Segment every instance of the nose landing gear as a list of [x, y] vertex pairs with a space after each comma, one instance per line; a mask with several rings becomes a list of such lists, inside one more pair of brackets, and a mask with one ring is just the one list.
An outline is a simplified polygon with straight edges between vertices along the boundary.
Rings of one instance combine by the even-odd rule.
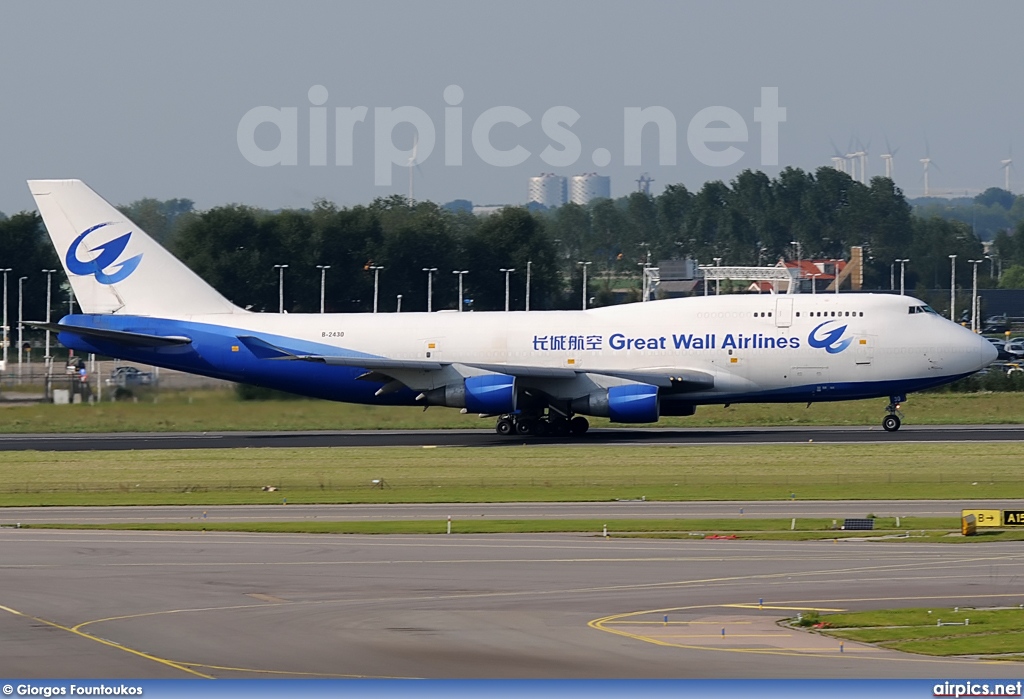
[[882, 425], [883, 429], [888, 432], [894, 432], [900, 429], [902, 414], [899, 409], [902, 402], [906, 400], [905, 396], [891, 396], [889, 405], [885, 407], [887, 415], [883, 418]]

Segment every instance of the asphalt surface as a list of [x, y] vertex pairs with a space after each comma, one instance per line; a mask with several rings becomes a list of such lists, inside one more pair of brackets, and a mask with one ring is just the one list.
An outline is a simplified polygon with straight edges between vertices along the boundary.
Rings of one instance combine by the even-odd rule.
[[908, 606], [986, 607], [1024, 604], [1024, 553], [1018, 544], [956, 545], [864, 541], [816, 542], [608, 539], [584, 535], [362, 536], [57, 531], [0, 529], [0, 675], [11, 677], [151, 678], [156, 677], [745, 677], [847, 677], [1024, 678], [1024, 664], [939, 659], [903, 654], [778, 626], [777, 620], [813, 609], [860, 609]]
[[407, 446], [488, 447], [516, 444], [647, 445], [715, 445], [804, 443], [811, 441], [827, 443], [995, 442], [1024, 440], [1024, 425], [990, 426], [949, 425], [945, 426], [905, 426], [896, 433], [884, 432], [881, 427], [841, 427], [673, 429], [657, 428], [633, 429], [594, 429], [582, 437], [564, 441], [523, 436], [503, 437], [490, 430], [408, 430], [287, 432], [235, 432], [63, 434], [12, 434], [0, 436], [0, 451], [40, 450], [53, 451], [225, 448], [294, 447], [396, 447]]
[[959, 517], [962, 509], [973, 507], [985, 509], [1024, 510], [1024, 498], [973, 502], [969, 500], [927, 500], [905, 501], [883, 500], [848, 501], [663, 502], [630, 500], [613, 502], [541, 503], [462, 503], [406, 504], [168, 506], [92, 507], [0, 507], [0, 526], [48, 523], [150, 523], [204, 521], [213, 522], [334, 521], [393, 521], [416, 520], [444, 522], [449, 516], [455, 522], [485, 518], [500, 520], [632, 519], [763, 518], [833, 518], [862, 517], [871, 514], [881, 517]]
[[[1017, 544], [950, 545], [881, 541], [797, 542], [613, 539], [592, 535], [319, 536], [227, 533], [63, 531], [14, 528], [17, 523], [212, 521], [461, 519], [739, 517], [957, 516], [970, 501], [919, 501], [678, 503], [625, 501], [609, 503], [563, 503], [67, 508], [4, 508], [0, 520], [0, 675], [30, 678], [289, 677], [826, 677], [1024, 677], [1024, 664], [935, 660], [832, 639], [779, 625], [779, 620], [812, 609], [863, 609], [908, 606], [988, 607], [1024, 605], [1024, 553]], [[527, 441], [500, 437], [488, 431], [59, 435], [0, 436], [0, 450], [70, 450], [285, 446], [492, 446]], [[1010, 442], [1024, 437], [1021, 427], [906, 427], [894, 435], [877, 428], [799, 428], [597, 430], [575, 443], [632, 445], [830, 442]], [[1024, 510], [1024, 499], [982, 503], [987, 507]]]

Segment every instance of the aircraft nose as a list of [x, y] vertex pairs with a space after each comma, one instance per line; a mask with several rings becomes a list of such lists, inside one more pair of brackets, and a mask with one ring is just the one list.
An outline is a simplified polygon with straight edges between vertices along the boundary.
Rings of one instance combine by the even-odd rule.
[[998, 358], [998, 351], [995, 346], [984, 337], [980, 335], [976, 337], [979, 344], [980, 362], [979, 369], [987, 366]]

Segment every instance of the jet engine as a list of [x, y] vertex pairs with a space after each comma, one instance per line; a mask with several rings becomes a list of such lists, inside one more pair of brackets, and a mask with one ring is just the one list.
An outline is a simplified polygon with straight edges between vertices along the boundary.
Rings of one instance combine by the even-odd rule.
[[424, 398], [428, 404], [460, 408], [465, 408], [469, 413], [502, 414], [515, 413], [517, 396], [515, 377], [503, 374], [485, 374], [468, 377], [461, 381], [450, 383], [444, 386], [424, 392]]
[[574, 399], [571, 403], [571, 410], [575, 413], [609, 418], [612, 422], [625, 423], [642, 423], [657, 422], [659, 415], [658, 387], [649, 384], [634, 383], [614, 386]]

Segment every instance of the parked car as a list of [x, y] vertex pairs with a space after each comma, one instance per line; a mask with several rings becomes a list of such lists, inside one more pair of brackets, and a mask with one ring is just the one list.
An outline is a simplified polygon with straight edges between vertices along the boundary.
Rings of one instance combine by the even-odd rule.
[[1005, 347], [1006, 351], [1016, 359], [1024, 358], [1024, 338], [1017, 338], [1006, 343]]
[[111, 372], [111, 376], [106, 381], [106, 385], [122, 387], [148, 386], [153, 384], [154, 378], [152, 372], [145, 372], [133, 366], [125, 365], [114, 368]]
[[1007, 316], [1002, 315], [1000, 316], [991, 316], [984, 321], [983, 326], [983, 333], [1001, 333], [1011, 329], [1009, 320]]

